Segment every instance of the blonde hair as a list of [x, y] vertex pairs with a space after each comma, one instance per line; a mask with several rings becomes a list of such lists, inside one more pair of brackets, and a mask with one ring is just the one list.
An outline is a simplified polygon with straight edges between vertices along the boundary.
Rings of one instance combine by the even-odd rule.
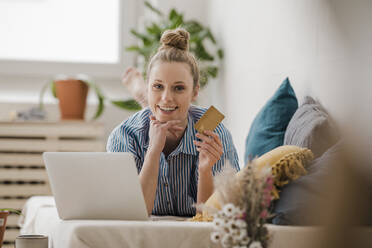
[[162, 35], [160, 40], [161, 44], [157, 52], [151, 58], [148, 66], [147, 73], [148, 76], [153, 66], [157, 61], [168, 62], [181, 62], [185, 63], [189, 65], [191, 74], [193, 78], [193, 86], [195, 87], [199, 85], [199, 70], [198, 65], [195, 58], [189, 51], [189, 32], [182, 28], [178, 28], [173, 30], [166, 30]]

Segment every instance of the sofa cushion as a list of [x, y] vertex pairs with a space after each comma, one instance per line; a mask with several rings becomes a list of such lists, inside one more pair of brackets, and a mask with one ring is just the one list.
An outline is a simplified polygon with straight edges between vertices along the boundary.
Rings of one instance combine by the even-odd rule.
[[320, 156], [329, 148], [337, 142], [339, 136], [335, 125], [329, 115], [319, 102], [308, 96], [307, 96], [303, 104], [297, 109], [289, 123], [284, 138], [284, 145], [292, 145], [309, 148], [313, 153], [316, 158]]
[[314, 223], [314, 221], [307, 213], [310, 209], [313, 203], [319, 202], [322, 198], [327, 197], [323, 188], [325, 180], [332, 175], [332, 167], [336, 165], [337, 159], [341, 152], [342, 146], [341, 142], [339, 142], [329, 149], [320, 157], [314, 160], [308, 167], [308, 174], [284, 186], [281, 190], [280, 199], [274, 202], [274, 208], [273, 212], [276, 216], [272, 220], [272, 224], [287, 225], [313, 225], [319, 223]]
[[250, 130], [246, 139], [245, 148], [245, 164], [250, 160], [256, 157], [258, 157], [279, 146], [283, 145], [283, 142], [285, 131], [290, 120], [298, 107], [297, 98], [288, 78], [286, 78], [282, 83], [275, 93], [266, 103], [256, 116], [250, 128]]

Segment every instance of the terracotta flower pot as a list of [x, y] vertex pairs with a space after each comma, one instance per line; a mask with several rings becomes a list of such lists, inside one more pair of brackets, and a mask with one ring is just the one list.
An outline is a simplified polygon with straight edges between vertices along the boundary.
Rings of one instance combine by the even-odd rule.
[[59, 100], [59, 106], [62, 120], [67, 120], [76, 119], [80, 120], [84, 119], [84, 117], [86, 106], [86, 101], [88, 90], [87, 84], [82, 81], [73, 79], [68, 79], [66, 80], [61, 80], [55, 81], [56, 87], [56, 93]]
[[2, 247], [3, 239], [5, 231], [6, 225], [7, 217], [9, 214], [9, 212], [4, 211], [0, 211], [0, 247]]

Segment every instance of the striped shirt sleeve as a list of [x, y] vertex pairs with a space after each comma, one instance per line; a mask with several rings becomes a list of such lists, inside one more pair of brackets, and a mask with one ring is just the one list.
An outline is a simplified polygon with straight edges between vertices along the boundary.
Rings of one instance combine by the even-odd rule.
[[136, 152], [134, 148], [133, 138], [126, 132], [126, 130], [125, 126], [120, 126], [116, 127], [109, 136], [106, 148], [107, 152], [130, 152], [136, 155]]
[[113, 130], [108, 139], [108, 141], [106, 147], [107, 152], [128, 152], [132, 154], [133, 154], [136, 164], [138, 174], [140, 172], [143, 164], [143, 160], [138, 152], [139, 152], [137, 148], [136, 147], [135, 140], [130, 133], [125, 125], [120, 125]]

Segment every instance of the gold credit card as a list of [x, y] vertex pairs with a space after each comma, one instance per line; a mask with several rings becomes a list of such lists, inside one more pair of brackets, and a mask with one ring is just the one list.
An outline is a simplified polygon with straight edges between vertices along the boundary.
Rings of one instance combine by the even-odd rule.
[[197, 122], [195, 125], [196, 130], [200, 133], [202, 133], [206, 130], [208, 130], [213, 131], [217, 126], [224, 118], [225, 116], [221, 113], [213, 106], [211, 106]]

